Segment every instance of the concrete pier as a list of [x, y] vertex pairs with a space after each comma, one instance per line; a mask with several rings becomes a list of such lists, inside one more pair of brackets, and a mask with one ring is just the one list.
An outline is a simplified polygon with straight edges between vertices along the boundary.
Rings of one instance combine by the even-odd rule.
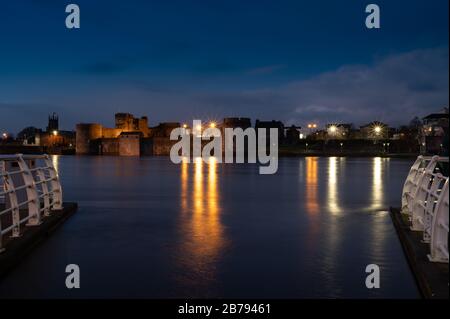
[[430, 252], [430, 245], [423, 242], [423, 236], [421, 232], [417, 232], [411, 231], [408, 219], [406, 215], [400, 213], [400, 209], [391, 208], [390, 213], [405, 254], [411, 269], [413, 273], [422, 296], [427, 299], [449, 299], [449, 263], [438, 263], [430, 262], [427, 256]]
[[[31, 252], [35, 247], [43, 241], [69, 217], [76, 212], [78, 205], [75, 203], [63, 203], [63, 210], [52, 210], [50, 215], [42, 219], [42, 223], [38, 226], [30, 226], [24, 227], [23, 232], [19, 238], [10, 239], [4, 238], [4, 246], [5, 250], [0, 254], [0, 279], [10, 270], [14, 268], [17, 264], [21, 262], [25, 256]], [[2, 209], [1, 204], [0, 206], [0, 212]]]

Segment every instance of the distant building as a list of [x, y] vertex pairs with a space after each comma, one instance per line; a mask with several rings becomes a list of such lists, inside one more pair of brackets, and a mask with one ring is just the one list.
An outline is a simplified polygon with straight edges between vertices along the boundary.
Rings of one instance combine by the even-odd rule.
[[387, 139], [389, 138], [390, 128], [384, 123], [376, 121], [375, 121], [365, 125], [361, 126], [360, 129], [361, 138], [363, 139], [372, 140], [382, 140]]
[[42, 129], [39, 129], [35, 127], [30, 126], [23, 129], [17, 134], [17, 141], [23, 144], [24, 145], [36, 145], [36, 136], [38, 133], [42, 133]]
[[48, 117], [48, 125], [46, 129], [46, 132], [51, 132], [60, 130], [59, 129], [59, 119], [57, 114], [55, 113], [54, 113]]
[[48, 124], [45, 131], [38, 129], [34, 127], [28, 127], [19, 132], [17, 139], [24, 145], [41, 146], [53, 150], [58, 149], [63, 150], [75, 149], [75, 132], [73, 131], [59, 130], [59, 119], [57, 114], [54, 113], [48, 117]]
[[148, 127], [148, 117], [135, 118], [131, 113], [117, 113], [115, 116], [115, 128], [108, 128], [96, 123], [81, 123], [76, 125], [76, 154], [83, 154], [114, 155], [130, 156], [149, 155], [168, 155], [171, 147], [176, 141], [170, 141], [170, 132], [175, 128], [180, 127], [180, 123], [161, 123], [155, 127]]
[[280, 121], [274, 121], [276, 120], [268, 121], [264, 121], [256, 120], [255, 124], [255, 128], [258, 135], [258, 129], [261, 128], [265, 128], [266, 130], [266, 141], [270, 142], [270, 128], [274, 128], [278, 129], [278, 142], [279, 144], [283, 143], [285, 138], [284, 133], [284, 124]]
[[422, 126], [420, 129], [419, 137], [420, 139], [420, 150], [422, 154], [432, 154], [430, 155], [448, 153], [448, 141], [449, 119], [449, 115], [448, 108], [446, 108], [440, 113], [434, 113], [427, 116], [422, 119]]
[[146, 137], [149, 135], [148, 118], [144, 116], [140, 118], [135, 118], [132, 114], [128, 113], [116, 113], [115, 116], [115, 125], [116, 129], [127, 132], [140, 132]]
[[332, 123], [326, 125], [326, 139], [348, 139], [350, 131], [352, 130], [353, 124], [344, 124]]
[[251, 122], [250, 118], [236, 118], [232, 117], [234, 118], [225, 118], [223, 119], [222, 128], [241, 128], [244, 130], [250, 127], [251, 127]]
[[296, 144], [301, 140], [306, 138], [306, 134], [302, 132], [302, 127], [293, 125], [285, 129], [285, 143], [290, 144]]

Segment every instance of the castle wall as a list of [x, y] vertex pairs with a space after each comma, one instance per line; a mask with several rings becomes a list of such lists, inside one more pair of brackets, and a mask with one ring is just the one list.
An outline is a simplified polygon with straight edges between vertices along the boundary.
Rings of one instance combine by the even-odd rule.
[[166, 156], [170, 155], [170, 151], [171, 147], [178, 141], [172, 140], [171, 141], [169, 137], [153, 137], [153, 155], [162, 155]]
[[102, 137], [105, 138], [116, 138], [122, 133], [123, 129], [111, 128], [103, 128], [102, 133]]
[[102, 126], [99, 124], [92, 123], [88, 124], [77, 124], [76, 129], [76, 154], [91, 154], [91, 141], [98, 139], [102, 137]]
[[140, 142], [140, 154], [144, 156], [149, 156], [153, 155], [153, 139], [151, 138], [142, 138]]
[[160, 123], [157, 127], [151, 128], [148, 127], [148, 117], [134, 118], [133, 114], [125, 113], [117, 113], [115, 116], [115, 128], [107, 128], [95, 123], [81, 124], [77, 124], [76, 151], [77, 154], [91, 154], [114, 155], [132, 156], [147, 155], [169, 155], [171, 147], [177, 142], [169, 140], [170, 132], [175, 128], [180, 127], [180, 123]]
[[124, 134], [126, 135], [121, 135], [119, 138], [119, 155], [122, 156], [140, 156], [140, 136], [137, 134], [130, 134], [128, 135]]
[[103, 138], [99, 141], [100, 143], [100, 155], [119, 155], [119, 140], [116, 138]]

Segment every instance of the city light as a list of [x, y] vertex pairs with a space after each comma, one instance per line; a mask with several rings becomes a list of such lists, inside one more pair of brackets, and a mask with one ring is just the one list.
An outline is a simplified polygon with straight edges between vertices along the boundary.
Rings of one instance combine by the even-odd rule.
[[187, 129], [185, 128], [187, 128], [187, 124], [183, 124], [183, 128]]
[[3, 139], [7, 139], [8, 135], [7, 133], [3, 133], [2, 135]]
[[380, 126], [376, 126], [374, 129], [375, 133], [380, 134], [382, 130], [382, 127]]
[[58, 131], [55, 130], [52, 132], [54, 136], [57, 136], [58, 135]]
[[334, 125], [333, 125], [329, 127], [329, 129], [331, 133], [335, 133], [337, 131], [337, 127]]
[[311, 124], [308, 124], [308, 128], [311, 128], [309, 129], [313, 128], [317, 128], [317, 124], [313, 123], [309, 123]]
[[210, 125], [211, 128], [215, 128], [216, 127], [216, 123], [215, 122], [211, 122]]

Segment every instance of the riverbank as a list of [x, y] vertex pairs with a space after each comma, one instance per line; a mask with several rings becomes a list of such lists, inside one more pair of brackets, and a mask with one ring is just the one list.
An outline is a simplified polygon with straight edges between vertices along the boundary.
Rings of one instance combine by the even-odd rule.
[[394, 158], [398, 158], [415, 159], [420, 154], [414, 153], [394, 153], [380, 152], [350, 151], [318, 151], [310, 150], [312, 151], [302, 150], [295, 148], [286, 147], [280, 146], [278, 155], [281, 157], [373, 157]]
[[24, 227], [23, 232], [19, 238], [10, 239], [4, 239], [3, 247], [4, 251], [0, 253], [0, 279], [9, 271], [22, 261], [35, 247], [43, 241], [61, 225], [68, 218], [75, 213], [78, 207], [77, 203], [63, 203], [63, 210], [56, 210], [51, 212], [50, 216], [43, 218], [42, 223], [38, 226]]
[[411, 231], [409, 226], [408, 217], [400, 213], [399, 209], [391, 208], [390, 213], [399, 238], [411, 269], [413, 273], [422, 296], [427, 299], [449, 299], [449, 289], [448, 285], [449, 279], [449, 272], [448, 263], [434, 263], [429, 261], [427, 256], [429, 253], [429, 244], [424, 243], [422, 233]]

